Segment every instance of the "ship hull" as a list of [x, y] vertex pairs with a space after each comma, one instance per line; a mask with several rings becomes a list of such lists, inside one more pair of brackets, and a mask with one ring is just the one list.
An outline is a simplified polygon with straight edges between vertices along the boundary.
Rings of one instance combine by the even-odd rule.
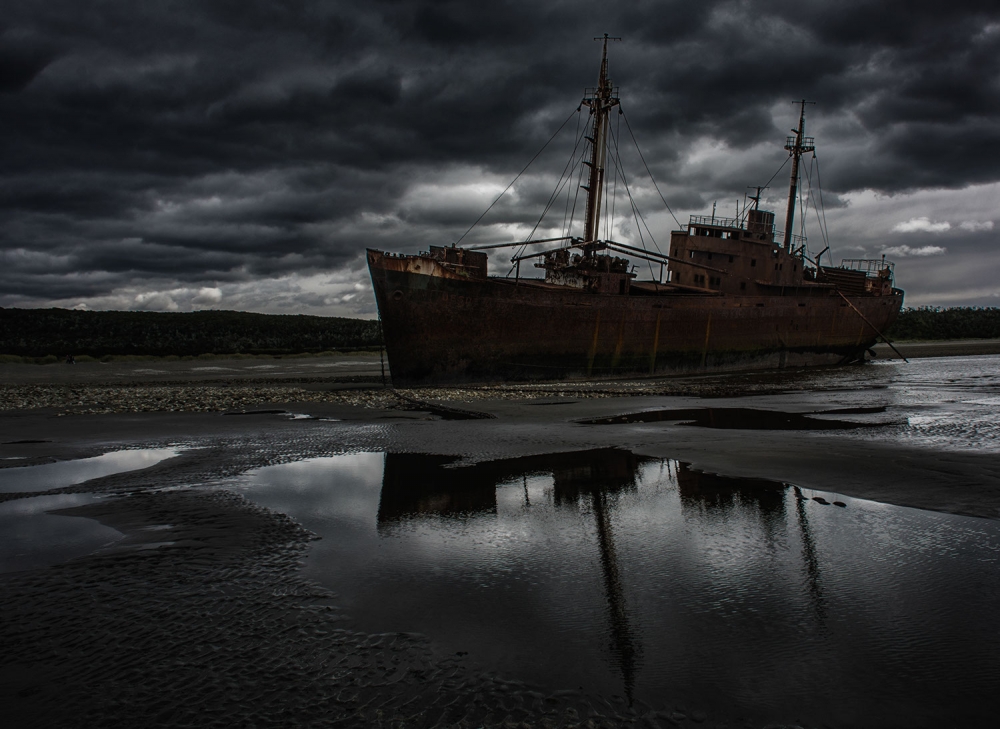
[[826, 288], [788, 287], [771, 295], [710, 295], [667, 292], [656, 295], [599, 294], [532, 281], [495, 278], [464, 278], [416, 272], [401, 258], [369, 250], [368, 259], [393, 382], [399, 386], [455, 383], [635, 377], [841, 364], [859, 359], [899, 314], [903, 293], [894, 291], [891, 295], [846, 297]]

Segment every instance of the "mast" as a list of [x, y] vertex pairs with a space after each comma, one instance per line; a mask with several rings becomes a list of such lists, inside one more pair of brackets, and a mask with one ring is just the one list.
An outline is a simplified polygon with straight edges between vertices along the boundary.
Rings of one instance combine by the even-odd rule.
[[590, 108], [590, 113], [593, 118], [593, 126], [591, 139], [592, 147], [591, 161], [585, 162], [590, 168], [588, 184], [582, 187], [587, 191], [586, 222], [584, 242], [594, 242], [598, 237], [607, 148], [607, 141], [610, 109], [619, 104], [612, 82], [608, 77], [607, 45], [609, 40], [621, 40], [604, 33], [604, 37], [593, 40], [603, 40], [603, 53], [598, 85], [592, 94], [583, 99], [582, 103]]
[[795, 203], [799, 173], [799, 161], [803, 153], [814, 151], [814, 138], [804, 136], [805, 125], [804, 114], [806, 104], [815, 104], [802, 99], [800, 103], [800, 121], [797, 129], [792, 129], [796, 136], [787, 138], [785, 148], [793, 158], [790, 179], [790, 185], [784, 234], [784, 247], [786, 251], [791, 251], [792, 232], [794, 219]]

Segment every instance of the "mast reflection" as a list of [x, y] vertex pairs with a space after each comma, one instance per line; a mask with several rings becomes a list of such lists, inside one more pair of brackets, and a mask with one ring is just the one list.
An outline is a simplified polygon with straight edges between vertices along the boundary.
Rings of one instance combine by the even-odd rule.
[[786, 524], [785, 496], [786, 485], [780, 482], [758, 478], [737, 478], [702, 472], [691, 468], [690, 464], [679, 462], [675, 473], [682, 507], [715, 516], [725, 517], [738, 511], [756, 514], [771, 538]]
[[498, 460], [454, 468], [457, 457], [438, 455], [387, 453], [377, 520], [379, 532], [384, 533], [403, 521], [432, 515], [460, 517], [497, 512], [496, 487], [502, 483], [522, 481], [525, 491], [525, 506], [530, 506], [527, 491], [527, 476], [538, 474], [551, 474], [553, 479], [553, 500], [556, 507], [576, 508], [589, 503], [595, 518], [600, 561], [606, 596], [612, 659], [621, 672], [626, 696], [631, 704], [642, 650], [638, 636], [632, 626], [617, 559], [611, 516], [614, 506], [608, 497], [636, 489], [640, 467], [651, 460], [621, 449], [607, 448]]
[[595, 490], [591, 495], [591, 499], [596, 521], [603, 577], [608, 605], [612, 644], [612, 650], [615, 655], [622, 674], [625, 695], [631, 705], [633, 699], [636, 673], [641, 659], [641, 643], [631, 625], [621, 580], [610, 519], [606, 492]]
[[611, 520], [613, 504], [609, 504], [609, 496], [636, 490], [639, 471], [642, 464], [652, 459], [641, 458], [630, 452], [616, 449], [587, 452], [564, 467], [553, 469], [554, 497], [556, 504], [578, 505], [587, 495], [595, 518], [601, 565], [607, 603], [612, 655], [622, 675], [625, 696], [631, 705], [633, 699], [636, 675], [641, 660], [642, 648], [638, 635], [632, 626], [619, 568]]
[[[722, 476], [692, 469], [688, 463], [677, 463], [676, 477], [682, 508], [723, 518], [729, 517], [737, 512], [756, 514], [771, 540], [781, 531], [787, 532], [789, 520], [786, 508], [787, 484], [766, 479]], [[798, 487], [794, 486], [796, 522], [801, 539], [807, 589], [820, 626], [824, 626], [825, 608], [818, 553], [805, 509], [806, 498]]]
[[794, 489], [796, 500], [796, 512], [800, 531], [802, 538], [803, 558], [805, 566], [809, 593], [821, 627], [825, 626], [825, 601], [821, 585], [819, 562], [815, 545], [805, 509], [806, 498], [797, 485]]

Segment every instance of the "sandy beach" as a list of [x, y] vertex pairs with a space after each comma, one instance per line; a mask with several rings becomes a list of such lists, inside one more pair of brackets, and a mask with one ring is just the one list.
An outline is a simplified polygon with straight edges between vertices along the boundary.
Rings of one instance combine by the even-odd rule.
[[[807, 413], [862, 405], [881, 396], [880, 381], [860, 395], [822, 372], [595, 383], [394, 391], [382, 388], [378, 356], [354, 356], [308, 360], [229, 360], [61, 365], [1, 365], [0, 465], [15, 467], [90, 456], [126, 448], [176, 447], [180, 454], [150, 467], [46, 491], [0, 493], [0, 505], [44, 495], [97, 494], [99, 501], [57, 512], [95, 520], [125, 535], [111, 546], [52, 567], [9, 573], [0, 577], [5, 616], [1, 629], [0, 696], [17, 726], [619, 726], [631, 721], [650, 726], [755, 726], [714, 721], [709, 707], [674, 706], [667, 710], [571, 692], [549, 694], [493, 675], [458, 655], [441, 655], [422, 635], [370, 635], [344, 628], [337, 597], [296, 570], [314, 535], [284, 515], [261, 508], [225, 488], [227, 480], [264, 466], [341, 453], [382, 451], [451, 454], [468, 463], [544, 453], [616, 447], [644, 456], [676, 459], [704, 472], [775, 480], [820, 492], [991, 519], [1000, 519], [1000, 452], [929, 448], [922, 443], [817, 430], [806, 435], [779, 430], [712, 429], [648, 422], [586, 426], [582, 421], [665, 408], [777, 409]], [[896, 345], [908, 357], [999, 352], [998, 342]]]

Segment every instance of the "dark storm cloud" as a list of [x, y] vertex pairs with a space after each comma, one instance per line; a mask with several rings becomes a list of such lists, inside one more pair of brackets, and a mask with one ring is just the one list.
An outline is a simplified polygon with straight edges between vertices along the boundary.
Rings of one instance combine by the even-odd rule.
[[42, 48], [33, 47], [29, 44], [11, 42], [7, 47], [0, 49], [0, 93], [14, 93], [22, 90], [40, 73], [51, 60], [51, 54]]
[[[829, 199], [867, 188], [889, 193], [995, 182], [1000, 178], [1000, 12], [994, 2], [630, 2], [612, 8], [597, 2], [338, 2], [226, 0], [96, 4], [53, 0], [10, 3], [0, 27], [0, 212], [0, 303], [35, 303], [159, 287], [191, 288], [358, 268], [358, 256], [366, 245], [411, 249], [456, 239], [579, 103], [582, 87], [595, 83], [599, 46], [590, 39], [605, 30], [626, 39], [612, 48], [612, 75], [622, 88], [624, 109], [658, 181], [681, 210], [742, 196], [746, 185], [767, 180], [784, 160], [781, 141], [797, 120], [793, 98], [815, 99], [808, 126], [819, 138]], [[538, 173], [492, 211], [489, 220], [532, 227], [569, 152], [564, 139], [539, 161]], [[733, 159], [695, 163], [690, 151], [700, 144], [722, 144]], [[487, 187], [476, 196], [454, 197], [479, 182]], [[303, 292], [304, 305], [315, 303], [316, 292]]]

